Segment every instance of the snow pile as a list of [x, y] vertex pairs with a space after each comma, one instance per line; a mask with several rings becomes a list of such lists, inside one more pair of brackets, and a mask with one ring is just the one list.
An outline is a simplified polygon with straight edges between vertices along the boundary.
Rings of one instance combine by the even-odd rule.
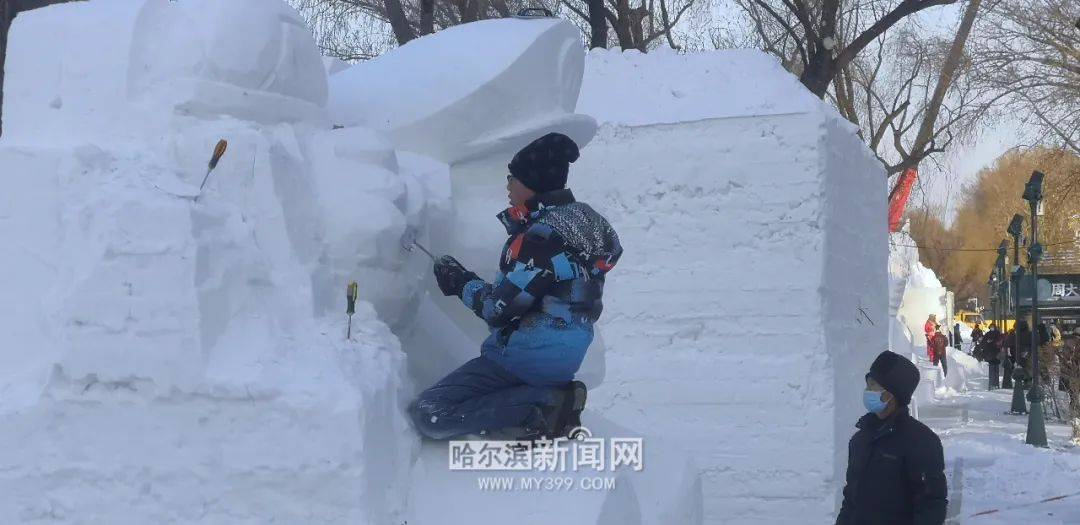
[[[605, 382], [589, 396], [593, 409], [638, 431], [668, 436], [677, 447], [688, 452], [702, 470], [706, 523], [819, 523], [833, 519], [846, 463], [846, 445], [861, 408], [862, 377], [874, 357], [886, 346], [886, 226], [880, 198], [881, 167], [848, 125], [764, 54], [753, 52], [715, 52], [693, 55], [599, 52], [589, 53], [578, 111], [605, 123], [572, 169], [569, 183], [578, 196], [609, 218], [619, 233], [626, 252], [607, 282], [600, 330], [608, 347]], [[693, 103], [663, 91], [682, 91]]]
[[[0, 169], [9, 192], [0, 198], [1, 287], [26, 301], [1, 303], [0, 388], [4, 418], [0, 513], [20, 522], [46, 518], [70, 522], [141, 523], [184, 521], [239, 522], [396, 523], [405, 511], [409, 467], [419, 444], [401, 411], [412, 393], [400, 344], [388, 325], [414, 315], [430, 266], [401, 252], [399, 240], [407, 225], [423, 226], [448, 208], [447, 168], [436, 161], [398, 153], [365, 130], [330, 130], [322, 125], [327, 73], [294, 11], [277, 1], [115, 0], [61, 5], [25, 13], [13, 25], [7, 63], [5, 136], [0, 143]], [[345, 340], [344, 287], [350, 278], [361, 282], [352, 340]], [[210, 151], [219, 138], [228, 139], [229, 149], [199, 196]]]
[[980, 363], [973, 357], [963, 352], [953, 348], [948, 348], [946, 354], [949, 373], [945, 379], [945, 387], [951, 393], [957, 393], [966, 391], [970, 382], [979, 377], [984, 377], [988, 374], [983, 369]]

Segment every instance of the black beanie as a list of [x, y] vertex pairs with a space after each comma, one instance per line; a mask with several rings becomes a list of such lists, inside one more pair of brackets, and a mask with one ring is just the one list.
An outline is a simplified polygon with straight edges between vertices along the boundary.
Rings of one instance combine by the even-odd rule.
[[872, 364], [866, 377], [871, 378], [881, 385], [896, 398], [899, 404], [908, 405], [915, 390], [920, 380], [920, 375], [916, 366], [907, 359], [893, 352], [886, 350], [879, 355]]
[[579, 158], [579, 149], [575, 142], [565, 135], [558, 133], [549, 133], [531, 143], [517, 153], [508, 166], [511, 175], [537, 194], [565, 188], [570, 164]]

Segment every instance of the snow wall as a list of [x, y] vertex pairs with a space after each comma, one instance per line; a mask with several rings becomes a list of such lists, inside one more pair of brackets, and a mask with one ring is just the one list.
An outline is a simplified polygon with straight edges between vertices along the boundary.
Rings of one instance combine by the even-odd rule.
[[601, 124], [598, 134], [572, 169], [571, 184], [581, 197], [606, 215], [620, 232], [626, 253], [607, 284], [602, 330], [608, 347], [606, 380], [590, 399], [594, 410], [646, 433], [670, 436], [698, 462], [703, 478], [706, 523], [826, 523], [833, 519], [846, 465], [846, 445], [861, 409], [862, 378], [872, 359], [886, 346], [886, 219], [882, 210], [882, 168], [856, 136], [852, 127], [812, 96], [771, 58], [750, 50], [687, 55], [596, 50], [589, 54], [578, 112], [594, 116]]

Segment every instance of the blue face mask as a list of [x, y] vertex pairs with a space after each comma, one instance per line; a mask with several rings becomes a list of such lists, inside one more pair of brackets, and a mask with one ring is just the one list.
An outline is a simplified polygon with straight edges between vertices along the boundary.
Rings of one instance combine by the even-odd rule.
[[865, 408], [870, 412], [876, 414], [882, 413], [887, 407], [887, 402], [882, 400], [882, 396], [883, 392], [865, 390], [863, 396], [863, 403]]

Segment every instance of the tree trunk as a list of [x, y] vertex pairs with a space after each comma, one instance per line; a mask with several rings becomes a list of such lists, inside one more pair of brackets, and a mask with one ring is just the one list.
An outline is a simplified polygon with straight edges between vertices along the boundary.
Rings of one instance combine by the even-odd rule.
[[434, 0], [420, 0], [420, 35], [426, 35], [434, 33]]
[[416, 34], [408, 20], [401, 3], [400, 0], [384, 0], [384, 4], [389, 22], [399, 45], [403, 45], [416, 38]]
[[605, 18], [605, 11], [604, 0], [587, 0], [588, 11], [590, 27], [590, 48], [607, 48], [608, 30]]
[[677, 50], [681, 50], [681, 47], [676, 44], [673, 39], [672, 32], [673, 28], [669, 18], [669, 14], [665, 0], [660, 0], [661, 24], [661, 28], [666, 28], [665, 32], [665, 36], [671, 48]]
[[934, 128], [945, 96], [950, 86], [963, 54], [965, 45], [982, 0], [971, 0], [963, 17], [961, 23], [942, 68], [935, 90], [928, 105], [916, 139], [910, 150], [912, 155], [921, 155], [932, 141], [934, 136]]
[[815, 95], [819, 98], [823, 98], [833, 78], [836, 74], [835, 67], [835, 61], [830, 51], [819, 45], [815, 44], [812, 48], [807, 66], [800, 77], [800, 81]]
[[465, 0], [461, 18], [463, 24], [473, 22], [479, 20], [480, 8], [481, 0]]
[[646, 45], [644, 33], [644, 20], [648, 15], [648, 10], [643, 5], [630, 11], [630, 25], [631, 35], [633, 39], [633, 47], [644, 53], [646, 50]]
[[620, 47], [624, 50], [635, 48], [630, 26], [631, 9], [629, 4], [629, 0], [617, 0], [616, 5], [616, 24], [614, 24], [615, 33], [619, 41]]
[[7, 0], [0, 0], [0, 136], [2, 136], [3, 130], [3, 106], [4, 68], [6, 60], [6, 51], [10, 27], [16, 13]]

